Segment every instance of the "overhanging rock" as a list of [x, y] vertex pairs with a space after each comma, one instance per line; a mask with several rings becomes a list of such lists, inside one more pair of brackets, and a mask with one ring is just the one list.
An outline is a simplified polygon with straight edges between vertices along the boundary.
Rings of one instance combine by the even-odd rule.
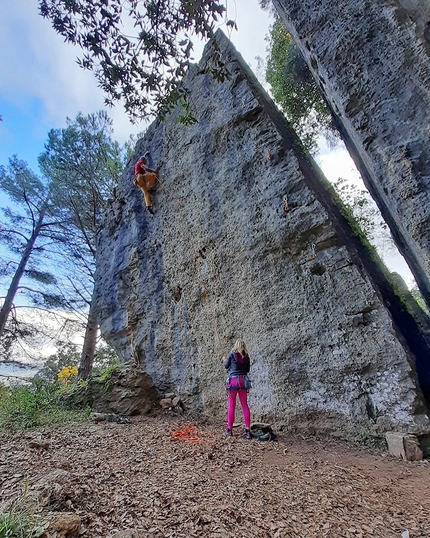
[[301, 50], [334, 115], [343, 139], [361, 175], [391, 230], [398, 247], [408, 263], [430, 308], [430, 51], [430, 3], [426, 0], [330, 0], [307, 2], [300, 0], [273, 0], [279, 15]]
[[[200, 64], [192, 67], [186, 81], [198, 123], [185, 127], [178, 122], [180, 107], [162, 123], [152, 123], [138, 149], [140, 154], [149, 149], [156, 166], [162, 165], [158, 187], [153, 196], [155, 216], [145, 210], [141, 193], [132, 183], [134, 162], [130, 162], [110, 207], [99, 240], [96, 283], [98, 315], [103, 335], [112, 342], [125, 361], [134, 360], [148, 373], [160, 390], [172, 389], [189, 408], [220, 417], [225, 416], [225, 377], [220, 356], [229, 350], [237, 337], [244, 337], [250, 350], [253, 388], [249, 395], [253, 418], [274, 417], [292, 427], [336, 432], [343, 437], [381, 435], [388, 430], [419, 432], [429, 429], [425, 405], [417, 380], [416, 359], [429, 351], [426, 343], [389, 286], [380, 268], [373, 262], [337, 206], [336, 197], [282, 115], [278, 112], [239, 54], [221, 32], [208, 44]], [[213, 58], [221, 53], [231, 76], [221, 84], [214, 81], [210, 74]], [[415, 343], [408, 343], [403, 327], [407, 327]], [[287, 197], [288, 211], [283, 208]]]

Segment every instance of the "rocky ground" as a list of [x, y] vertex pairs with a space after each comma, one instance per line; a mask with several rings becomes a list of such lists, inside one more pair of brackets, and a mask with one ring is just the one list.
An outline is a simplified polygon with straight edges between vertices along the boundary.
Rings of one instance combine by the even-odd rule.
[[6, 504], [21, 495], [26, 487], [26, 498], [38, 498], [38, 514], [51, 524], [44, 536], [48, 538], [82, 536], [98, 538], [177, 537], [267, 537], [316, 538], [329, 537], [428, 538], [430, 534], [430, 464], [426, 461], [413, 463], [395, 460], [383, 453], [355, 449], [332, 441], [282, 434], [273, 442], [248, 441], [240, 437], [240, 428], [236, 428], [234, 438], [222, 437], [222, 425], [194, 422], [195, 432], [193, 441], [175, 439], [171, 434], [191, 423], [189, 418], [160, 415], [133, 419], [132, 424], [92, 423], [70, 429], [43, 430], [3, 436], [1, 440], [1, 503]]

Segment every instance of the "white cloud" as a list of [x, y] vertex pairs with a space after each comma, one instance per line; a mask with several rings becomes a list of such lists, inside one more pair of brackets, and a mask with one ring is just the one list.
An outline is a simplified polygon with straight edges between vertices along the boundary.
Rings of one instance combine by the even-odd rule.
[[45, 109], [45, 114], [60, 121], [69, 113], [73, 113], [76, 109], [93, 110], [102, 104], [101, 92], [95, 87], [94, 78], [90, 73], [83, 72], [75, 63], [76, 52], [74, 48], [64, 43], [63, 38], [56, 34], [48, 22], [38, 15], [37, 4], [34, 0], [17, 0], [6, 4], [2, 11], [2, 29], [0, 33], [0, 47], [9, 53], [1, 55], [0, 66], [3, 75], [0, 84], [1, 91], [17, 106], [29, 110], [35, 97], [41, 100]]
[[[323, 144], [321, 144], [320, 152], [316, 159], [324, 174], [330, 182], [334, 183], [340, 177], [344, 178], [361, 189], [367, 190], [357, 169], [345, 146], [342, 143], [336, 150], [332, 151]], [[390, 271], [400, 274], [410, 289], [415, 283], [414, 278], [406, 262], [403, 257], [397, 250], [386, 253], [381, 246], [376, 245], [379, 254]]]
[[[66, 117], [74, 118], [78, 112], [88, 113], [104, 108], [103, 95], [92, 72], [82, 70], [75, 61], [80, 50], [64, 41], [53, 29], [48, 21], [42, 18], [37, 12], [37, 3], [33, 0], [15, 0], [2, 7], [2, 16], [0, 24], [0, 49], [7, 52], [0, 56], [0, 91], [4, 99], [23, 113], [33, 118], [33, 132], [28, 134], [38, 139], [51, 128], [65, 126]], [[107, 111], [115, 123], [115, 133], [119, 141], [125, 141], [131, 133], [142, 130], [129, 123], [122, 106]]]
[[329, 181], [333, 183], [340, 177], [347, 179], [361, 188], [365, 188], [360, 175], [352, 159], [342, 143], [335, 150], [331, 150], [322, 143], [320, 147], [320, 151], [316, 159], [320, 167]]

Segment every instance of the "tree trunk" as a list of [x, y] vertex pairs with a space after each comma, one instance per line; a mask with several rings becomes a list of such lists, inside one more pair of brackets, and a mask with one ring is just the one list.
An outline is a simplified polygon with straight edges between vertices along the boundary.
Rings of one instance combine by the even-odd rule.
[[87, 322], [85, 336], [78, 371], [78, 379], [82, 380], [86, 380], [91, 373], [96, 349], [98, 330], [98, 324], [96, 319], [94, 310], [95, 298], [95, 292], [93, 292]]
[[45, 214], [45, 209], [42, 207], [38, 220], [31, 236], [26, 246], [20, 262], [13, 277], [4, 302], [0, 312], [0, 338], [2, 337], [10, 312], [12, 308], [16, 293], [18, 289], [20, 281], [24, 273], [25, 269], [34, 247], [34, 245], [40, 233]]

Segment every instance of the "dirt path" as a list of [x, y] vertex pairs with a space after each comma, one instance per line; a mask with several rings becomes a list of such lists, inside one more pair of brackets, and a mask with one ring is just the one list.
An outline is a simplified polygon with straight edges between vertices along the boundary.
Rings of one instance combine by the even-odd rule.
[[130, 425], [112, 423], [90, 424], [78, 428], [27, 433], [2, 437], [0, 463], [2, 473], [0, 503], [16, 497], [28, 479], [28, 492], [39, 496], [42, 513], [72, 512], [80, 516], [82, 536], [107, 538], [127, 529], [136, 531], [120, 534], [125, 537], [262, 537], [321, 538], [359, 537], [398, 538], [407, 530], [410, 538], [430, 538], [430, 464], [426, 462], [408, 463], [379, 454], [349, 448], [332, 442], [283, 435], [277, 442], [264, 443], [241, 439], [238, 432], [233, 438], [223, 439], [221, 425], [196, 424], [199, 443], [194, 444], [171, 439], [170, 432], [184, 426], [188, 420], [162, 416], [135, 419]]

